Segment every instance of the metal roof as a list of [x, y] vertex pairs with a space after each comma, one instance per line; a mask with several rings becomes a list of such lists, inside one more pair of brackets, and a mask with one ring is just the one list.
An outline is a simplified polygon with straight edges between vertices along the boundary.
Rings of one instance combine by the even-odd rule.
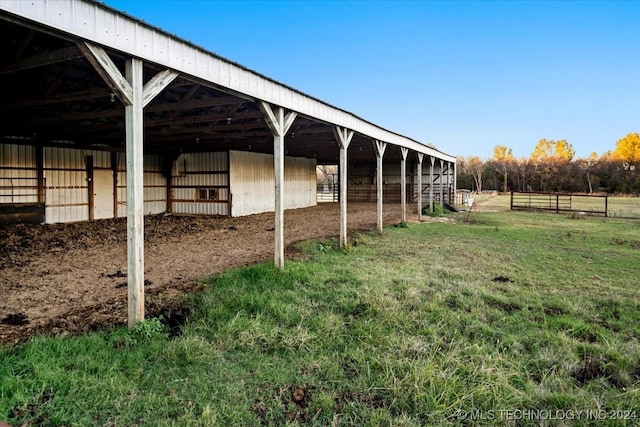
[[[294, 111], [299, 115], [287, 136], [287, 152], [294, 156], [316, 157], [321, 164], [337, 163], [338, 152], [333, 135], [334, 125], [352, 129], [356, 134], [349, 151], [350, 160], [370, 161], [375, 158], [371, 140], [379, 140], [450, 162], [456, 162], [454, 157], [412, 139], [390, 131], [233, 62], [123, 13], [97, 2], [84, 0], [0, 0], [0, 59], [0, 88], [3, 92], [0, 108], [4, 118], [0, 127], [0, 137], [28, 143], [73, 145], [121, 151], [124, 137], [123, 107], [89, 63], [78, 46], [87, 41], [104, 47], [116, 65], [123, 71], [125, 57], [143, 58], [145, 80], [164, 69], [180, 71], [180, 76], [145, 108], [145, 152], [154, 153], [237, 149], [272, 153], [272, 136], [256, 104], [260, 100]], [[399, 150], [388, 150], [384, 161], [399, 159]]]

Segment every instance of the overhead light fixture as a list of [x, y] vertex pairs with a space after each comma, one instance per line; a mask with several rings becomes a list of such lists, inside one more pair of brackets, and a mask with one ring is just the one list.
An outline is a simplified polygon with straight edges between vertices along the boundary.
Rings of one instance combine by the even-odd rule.
[[227, 124], [230, 124], [232, 120], [232, 117], [228, 117], [226, 118]]
[[110, 93], [110, 102], [113, 103], [115, 102], [115, 95], [112, 91], [112, 93]]
[[196, 144], [200, 143], [199, 142], [199, 137], [196, 137]]

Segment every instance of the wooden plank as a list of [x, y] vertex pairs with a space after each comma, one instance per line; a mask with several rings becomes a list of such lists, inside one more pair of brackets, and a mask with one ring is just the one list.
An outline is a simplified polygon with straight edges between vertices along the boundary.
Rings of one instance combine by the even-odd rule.
[[40, 224], [44, 223], [45, 207], [45, 203], [19, 203], [15, 204], [7, 203], [2, 203], [0, 206], [0, 225], [6, 225], [20, 223], [29, 223]]

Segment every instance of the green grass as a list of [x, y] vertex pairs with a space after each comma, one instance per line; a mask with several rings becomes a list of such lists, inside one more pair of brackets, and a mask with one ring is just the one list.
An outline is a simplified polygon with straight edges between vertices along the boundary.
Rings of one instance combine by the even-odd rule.
[[[16, 425], [182, 426], [237, 425], [388, 425], [400, 426], [453, 425], [636, 425], [637, 421], [612, 419], [608, 411], [633, 411], [640, 418], [640, 262], [640, 224], [636, 221], [593, 218], [572, 219], [564, 215], [513, 212], [473, 213], [466, 224], [460, 214], [456, 223], [428, 223], [386, 228], [384, 234], [358, 235], [349, 250], [339, 250], [334, 240], [301, 243], [307, 259], [288, 261], [284, 272], [266, 264], [231, 271], [205, 280], [211, 286], [193, 298], [189, 318], [180, 337], [169, 338], [153, 321], [132, 332], [120, 329], [77, 337], [35, 338], [25, 345], [0, 350], [0, 417]], [[509, 412], [522, 409], [544, 411], [585, 411], [580, 419], [547, 422], [534, 419], [508, 420]]]
[[[636, 218], [640, 219], [640, 197], [608, 197], [608, 216], [614, 218]], [[473, 197], [478, 207], [483, 210], [491, 210], [502, 211], [510, 209], [510, 195], [506, 194], [494, 195], [483, 194], [479, 195], [472, 194], [471, 197]], [[604, 198], [592, 198], [576, 197], [572, 202], [573, 209], [580, 210], [587, 210], [604, 211]]]

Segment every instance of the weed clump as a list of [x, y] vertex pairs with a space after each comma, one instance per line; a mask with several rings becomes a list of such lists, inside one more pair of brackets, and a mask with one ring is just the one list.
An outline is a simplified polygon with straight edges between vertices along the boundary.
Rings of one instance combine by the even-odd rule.
[[450, 212], [439, 203], [435, 203], [433, 207], [433, 212], [430, 211], [429, 206], [425, 206], [422, 210], [422, 214], [427, 216], [434, 217], [440, 217], [447, 216]]

